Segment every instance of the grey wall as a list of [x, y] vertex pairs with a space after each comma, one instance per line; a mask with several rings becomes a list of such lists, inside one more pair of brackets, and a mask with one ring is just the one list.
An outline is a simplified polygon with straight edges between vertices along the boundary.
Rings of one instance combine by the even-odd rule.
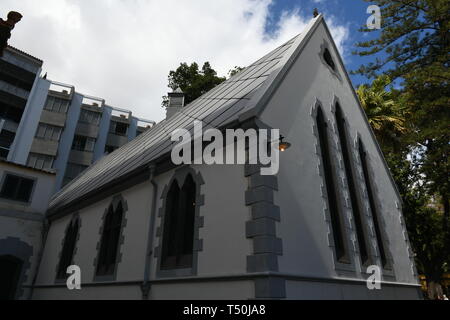
[[[279, 179], [279, 191], [276, 195], [276, 202], [281, 208], [281, 222], [278, 226], [278, 234], [283, 240], [284, 254], [279, 259], [280, 271], [308, 277], [350, 277], [365, 279], [359, 263], [354, 230], [340, 153], [332, 106], [337, 96], [351, 129], [352, 143], [359, 135], [367, 148], [376, 186], [376, 199], [381, 205], [380, 212], [383, 218], [389, 243], [389, 249], [394, 259], [395, 282], [413, 284], [417, 282], [410, 250], [406, 237], [401, 212], [397, 206], [400, 200], [390, 179], [369, 128], [353, 94], [351, 85], [346, 81], [345, 73], [322, 23], [308, 45], [302, 53], [269, 103], [268, 107], [262, 116], [262, 120], [273, 128], [280, 128], [281, 132], [292, 145], [291, 149], [281, 155]], [[317, 101], [321, 102], [326, 118], [330, 120], [329, 125], [332, 153], [339, 168], [339, 193], [345, 206], [345, 216], [347, 237], [351, 244], [350, 251], [354, 265], [347, 273], [334, 264], [331, 239], [331, 226], [327, 220], [323, 176], [321, 172], [316, 133], [314, 128], [315, 122], [314, 107]], [[330, 49], [338, 66], [338, 76], [334, 75], [321, 60], [319, 54], [326, 39], [330, 44]], [[369, 221], [372, 230], [371, 243], [375, 247], [373, 227]], [[363, 184], [359, 180], [359, 186], [363, 189]], [[365, 205], [369, 205], [365, 196]], [[355, 158], [357, 152], [354, 147]]]
[[[247, 257], [252, 251], [252, 242], [246, 238], [245, 229], [246, 223], [250, 218], [249, 208], [245, 206], [245, 190], [247, 189], [243, 166], [194, 166], [195, 171], [200, 171], [205, 183], [201, 188], [201, 193], [208, 199], [200, 209], [200, 215], [204, 216], [204, 227], [200, 229], [199, 237], [203, 240], [203, 248], [198, 254], [198, 276], [214, 276], [218, 277], [245, 274], [247, 270]], [[52, 223], [46, 245], [33, 299], [110, 298], [122, 298], [140, 299], [141, 291], [123, 286], [104, 288], [100, 286], [88, 287], [93, 281], [95, 269], [94, 263], [97, 253], [96, 245], [99, 240], [103, 213], [112, 201], [112, 197], [79, 211], [82, 227], [74, 262], [82, 268], [82, 282], [89, 288], [80, 292], [69, 292], [64, 288], [39, 288], [39, 286], [53, 285], [55, 281], [56, 268], [65, 230], [71, 218], [67, 216]], [[150, 182], [145, 182], [122, 193], [121, 196], [126, 200], [128, 207], [126, 214], [127, 223], [123, 231], [124, 242], [120, 249], [121, 253], [121, 261], [118, 266], [116, 281], [123, 282], [132, 281], [138, 287], [143, 279], [145, 262], [146, 248], [149, 225], [152, 195], [152, 188]], [[232, 281], [225, 284], [215, 282], [194, 285], [187, 283], [154, 285], [150, 294], [152, 299], [204, 299], [215, 298], [220, 299], [228, 297], [246, 299], [254, 297], [253, 281]], [[157, 177], [158, 191], [156, 209], [163, 207], [162, 193], [174, 174], [173, 170]], [[161, 225], [161, 218], [157, 217], [154, 227], [154, 250], [159, 245], [157, 230]], [[159, 279], [157, 275], [157, 259], [152, 255], [151, 266], [151, 280]]]
[[[44, 218], [54, 185], [55, 179], [54, 175], [19, 167], [15, 165], [0, 163], [0, 181], [3, 181], [5, 174], [10, 173], [36, 180], [31, 200], [28, 204], [8, 200], [0, 198], [0, 255], [11, 255], [20, 259], [24, 262], [23, 271], [19, 284], [25, 286], [30, 286], [38, 266], [38, 257], [42, 244], [42, 231]], [[20, 287], [17, 293], [17, 298], [28, 299], [29, 288]]]

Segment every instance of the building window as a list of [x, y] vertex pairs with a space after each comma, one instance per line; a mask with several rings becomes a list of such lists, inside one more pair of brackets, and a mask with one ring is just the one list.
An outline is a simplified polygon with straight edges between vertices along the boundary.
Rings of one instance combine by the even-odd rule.
[[15, 137], [15, 133], [12, 132], [7, 130], [1, 130], [0, 135], [0, 158], [4, 158], [5, 159], [7, 158], [12, 144], [13, 144]]
[[68, 184], [68, 183], [74, 179], [88, 168], [88, 166], [71, 163], [68, 163], [67, 166], [64, 178], [64, 185]]
[[100, 124], [101, 114], [97, 112], [81, 109], [80, 117], [79, 121], [81, 122], [90, 124], [98, 126]]
[[4, 118], [5, 119], [10, 120], [16, 123], [20, 123], [23, 115], [24, 109], [19, 108], [5, 104], [0, 102], [0, 118]]
[[367, 158], [367, 154], [365, 150], [364, 146], [361, 140], [359, 140], [359, 153], [361, 161], [366, 188], [368, 195], [369, 203], [375, 230], [376, 239], [380, 254], [381, 260], [383, 267], [387, 266], [387, 262], [386, 250], [384, 244], [380, 225], [379, 216], [375, 200], [371, 178], [369, 172], [369, 167]]
[[128, 131], [128, 124], [120, 122], [112, 121], [111, 122], [110, 129], [110, 133], [121, 136], [126, 136]]
[[361, 260], [363, 265], [367, 263], [369, 258], [367, 242], [367, 238], [363, 223], [363, 216], [360, 202], [357, 195], [357, 189], [356, 180], [354, 174], [354, 170], [351, 159], [352, 157], [350, 150], [351, 150], [351, 145], [349, 142], [345, 119], [343, 115], [342, 110], [339, 104], [336, 104], [336, 121], [341, 144], [345, 170], [349, 191], [357, 237], [358, 241]]
[[0, 197], [5, 199], [27, 203], [29, 203], [31, 199], [31, 195], [32, 193], [35, 181], [32, 179], [25, 178], [18, 176], [10, 174], [6, 174], [6, 176], [3, 182], [2, 188], [0, 193]]
[[61, 127], [54, 126], [46, 124], [40, 123], [37, 130], [36, 137], [42, 139], [54, 141], [59, 141], [61, 136], [62, 131]]
[[69, 101], [68, 100], [55, 97], [51, 96], [48, 96], [46, 103], [44, 108], [49, 111], [51, 111], [61, 113], [67, 113], [69, 105]]
[[331, 53], [328, 48], [325, 48], [323, 55], [323, 57], [326, 63], [330, 66], [333, 71], [336, 71], [336, 65], [332, 57]]
[[327, 126], [327, 123], [325, 119], [321, 108], [319, 106], [316, 118], [322, 159], [328, 202], [328, 206], [330, 215], [335, 249], [336, 257], [338, 261], [343, 261], [346, 257], [346, 251], [344, 238], [343, 225], [341, 219], [341, 215], [338, 202], [337, 185], [333, 171], [332, 158], [330, 153], [330, 149]]
[[72, 146], [72, 150], [87, 152], [93, 152], [96, 140], [96, 139], [83, 136], [78, 136], [77, 134], [74, 138]]
[[111, 205], [105, 218], [102, 232], [100, 250], [98, 256], [96, 271], [96, 276], [109, 276], [114, 275], [116, 264], [123, 219], [123, 213], [124, 213], [122, 201], [120, 201], [115, 210], [112, 205]]
[[58, 280], [67, 278], [67, 274], [66, 272], [68, 267], [73, 264], [73, 258], [75, 251], [75, 247], [79, 231], [79, 217], [75, 217], [70, 223], [67, 229], [65, 237], [58, 267], [57, 276]]
[[106, 145], [105, 148], [105, 154], [109, 154], [113, 152], [118, 149], [118, 147]]
[[54, 157], [46, 155], [38, 154], [34, 153], [30, 153], [27, 163], [27, 166], [37, 169], [41, 170], [44, 169], [48, 170], [52, 169], [54, 161]]
[[0, 72], [0, 80], [9, 83], [9, 84], [27, 91], [31, 91], [34, 81], [36, 74], [28, 71], [14, 64], [8, 62], [4, 60], [0, 60], [0, 70], [3, 72]]
[[193, 261], [194, 228], [196, 200], [196, 185], [191, 175], [189, 174], [180, 190], [177, 181], [174, 181], [168, 193], [166, 201], [167, 205], [165, 214], [163, 239], [162, 246], [161, 270], [186, 269], [192, 267]]

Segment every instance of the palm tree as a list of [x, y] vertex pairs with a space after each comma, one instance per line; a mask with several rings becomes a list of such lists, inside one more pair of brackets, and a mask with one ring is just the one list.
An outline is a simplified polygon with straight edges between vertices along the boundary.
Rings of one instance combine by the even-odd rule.
[[394, 100], [393, 91], [387, 91], [386, 87], [391, 84], [390, 77], [383, 75], [375, 79], [370, 87], [366, 84], [360, 86], [357, 90], [358, 97], [379, 142], [384, 152], [396, 151], [400, 137], [407, 131], [405, 121], [406, 112], [402, 103], [398, 99]]

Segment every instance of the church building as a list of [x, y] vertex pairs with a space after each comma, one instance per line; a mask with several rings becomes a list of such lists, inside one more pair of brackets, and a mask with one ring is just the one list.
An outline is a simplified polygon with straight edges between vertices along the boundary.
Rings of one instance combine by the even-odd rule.
[[[217, 87], [185, 107], [181, 90], [173, 93], [167, 119], [97, 162], [53, 197], [48, 208], [44, 247], [35, 280], [31, 286], [33, 299], [382, 299], [419, 299], [420, 292], [414, 260], [403, 217], [401, 199], [323, 16], [318, 14], [301, 34], [269, 53]], [[280, 154], [279, 171], [276, 175], [262, 175], [259, 164], [228, 165], [214, 164], [175, 165], [171, 160], [171, 152], [176, 143], [171, 140], [171, 133], [181, 128], [193, 131], [194, 121], [201, 121], [205, 129], [279, 129], [288, 149]], [[78, 265], [81, 271], [81, 290], [67, 290], [67, 266]], [[372, 274], [373, 266], [380, 271], [380, 289], [369, 290], [367, 280]]]

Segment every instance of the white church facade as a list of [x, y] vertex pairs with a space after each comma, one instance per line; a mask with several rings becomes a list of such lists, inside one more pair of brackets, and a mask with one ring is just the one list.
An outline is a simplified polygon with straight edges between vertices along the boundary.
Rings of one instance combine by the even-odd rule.
[[[187, 106], [178, 106], [180, 110], [124, 146], [100, 160], [53, 197], [47, 212], [48, 226], [35, 282], [31, 285], [33, 299], [358, 299], [419, 299], [420, 292], [414, 260], [402, 214], [401, 200], [380, 149], [375, 139], [323, 17], [319, 15], [310, 22], [305, 31]], [[201, 164], [174, 166], [169, 155], [174, 145], [170, 138], [170, 133], [179, 128], [192, 129], [193, 120], [201, 120], [206, 128], [278, 129], [292, 146], [281, 154], [278, 175], [262, 176], [259, 165], [211, 165]], [[81, 290], [67, 290], [65, 270], [71, 264], [81, 268]], [[382, 272], [381, 290], [368, 290], [367, 285], [367, 267], [377, 265]]]

